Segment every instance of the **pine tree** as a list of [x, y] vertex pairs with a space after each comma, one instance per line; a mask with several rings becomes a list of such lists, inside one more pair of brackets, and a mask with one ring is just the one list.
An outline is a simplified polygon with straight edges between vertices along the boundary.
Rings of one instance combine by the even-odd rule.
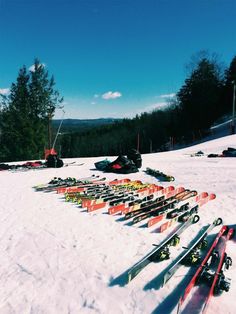
[[26, 67], [25, 66], [20, 69], [19, 74], [17, 78], [17, 82], [12, 84], [8, 100], [10, 104], [3, 109], [2, 124], [2, 134], [1, 141], [2, 151], [2, 155], [5, 155], [6, 160], [10, 161], [15, 160], [16, 155], [18, 160], [23, 160], [31, 154], [32, 149], [34, 149], [34, 144], [31, 129], [31, 123], [28, 116], [30, 107], [29, 100], [29, 91], [28, 87], [29, 77], [27, 73]]
[[235, 55], [231, 62], [229, 67], [225, 72], [225, 77], [224, 94], [223, 103], [224, 101], [225, 112], [223, 113], [231, 113], [233, 100], [234, 84], [236, 84], [236, 57]]
[[184, 85], [177, 94], [177, 99], [182, 112], [181, 111], [183, 122], [185, 125], [185, 132], [193, 132], [196, 137], [202, 130], [206, 129], [219, 117], [220, 113], [222, 82], [221, 77], [219, 74], [218, 68], [214, 62], [212, 62], [206, 58], [202, 58], [199, 62], [191, 74], [189, 78], [186, 79]]
[[226, 82], [229, 83], [233, 83], [231, 82], [236, 81], [236, 56], [234, 56], [230, 64], [229, 68], [226, 73]]
[[32, 70], [28, 73], [26, 68], [24, 65], [19, 71], [16, 83], [12, 84], [9, 97], [5, 100], [1, 115], [1, 153], [0, 157], [1, 161], [11, 161], [33, 159], [38, 159], [42, 157], [44, 149], [47, 144], [47, 128], [54, 114], [56, 107], [61, 103], [63, 99], [59, 97], [59, 92], [54, 89], [55, 83], [53, 77], [49, 80], [48, 73], [43, 65], [36, 59]]
[[[45, 66], [36, 58], [32, 70], [30, 74], [31, 80], [29, 86], [30, 100], [32, 112], [32, 118], [35, 122], [35, 129], [34, 131], [36, 140], [41, 147], [48, 145], [48, 148], [51, 148], [51, 121], [54, 115], [56, 107], [64, 100], [59, 97], [59, 92], [54, 89], [55, 83], [53, 75], [49, 80], [48, 75], [49, 77], [48, 71], [45, 70]], [[46, 129], [49, 131], [47, 135]]]

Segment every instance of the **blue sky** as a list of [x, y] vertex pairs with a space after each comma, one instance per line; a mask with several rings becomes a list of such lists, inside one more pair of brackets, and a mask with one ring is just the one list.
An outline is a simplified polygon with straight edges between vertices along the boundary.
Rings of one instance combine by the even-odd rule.
[[[56, 87], [65, 101], [66, 118], [132, 117], [144, 111], [148, 111], [162, 105], [166, 100], [167, 95], [174, 95], [183, 84], [187, 74], [185, 67], [193, 55], [202, 50], [207, 50], [211, 53], [217, 53], [227, 67], [236, 53], [236, 0], [0, 0], [0, 91], [5, 92], [16, 79], [19, 69], [23, 64], [30, 68], [36, 56], [46, 66], [49, 73], [55, 75]], [[60, 118], [63, 113], [59, 110], [55, 116]]]

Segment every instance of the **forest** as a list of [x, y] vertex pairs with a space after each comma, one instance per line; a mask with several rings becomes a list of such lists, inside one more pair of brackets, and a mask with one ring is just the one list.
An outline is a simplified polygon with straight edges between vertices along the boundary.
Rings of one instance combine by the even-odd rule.
[[185, 145], [202, 138], [208, 134], [209, 130], [213, 123], [225, 115], [231, 114], [232, 110], [233, 94], [234, 89], [233, 85], [236, 81], [236, 55], [232, 60], [228, 67], [224, 67], [217, 59], [216, 54], [209, 57], [208, 53], [202, 52], [198, 52], [192, 59], [188, 66], [189, 70], [189, 74], [185, 80], [184, 84], [177, 93], [175, 98], [170, 100], [168, 106], [161, 110], [155, 110], [149, 113], [145, 112], [132, 118], [114, 122], [114, 124], [94, 128], [83, 133], [76, 132], [63, 135], [58, 143], [62, 156], [69, 157], [84, 156], [105, 156], [122, 154], [126, 154], [130, 148], [136, 148], [142, 153], [146, 153], [155, 152], [173, 149], [175, 145]]
[[[166, 108], [145, 112], [130, 119], [126, 118], [96, 127], [86, 128], [83, 132], [74, 130], [63, 132], [63, 124], [55, 147], [61, 157], [113, 156], [126, 153], [130, 148], [136, 148], [142, 153], [156, 152], [172, 149], [179, 144], [185, 145], [202, 138], [207, 134], [213, 123], [223, 116], [231, 113], [236, 81], [236, 56], [234, 56], [229, 65], [224, 67], [215, 54], [211, 55], [202, 52], [195, 55], [188, 64], [188, 73], [183, 85], [176, 94], [174, 98], [170, 99]], [[0, 142], [1, 146], [0, 157], [0, 162], [39, 159], [43, 158], [44, 149], [52, 147], [52, 143], [58, 124], [51, 127], [56, 108], [62, 106], [63, 98], [55, 88], [54, 76], [50, 76], [44, 67], [37, 58], [34, 63], [34, 71], [27, 71], [25, 66], [20, 68], [16, 82], [12, 84], [9, 95], [0, 95]], [[236, 131], [232, 127], [232, 133]]]

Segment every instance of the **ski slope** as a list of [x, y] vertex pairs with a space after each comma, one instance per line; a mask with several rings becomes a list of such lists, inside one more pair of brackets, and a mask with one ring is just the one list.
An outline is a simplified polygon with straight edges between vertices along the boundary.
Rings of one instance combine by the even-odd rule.
[[[164, 270], [182, 251], [182, 246], [188, 246], [201, 228], [221, 216], [225, 224], [236, 228], [236, 158], [207, 158], [207, 153], [220, 153], [228, 147], [236, 147], [236, 135], [231, 135], [180, 150], [160, 153], [142, 155], [143, 165], [138, 173], [128, 175], [106, 174], [95, 170], [94, 163], [105, 157], [68, 159], [63, 162], [74, 161], [85, 164], [81, 166], [73, 165], [57, 169], [30, 170], [25, 172], [16, 172], [4, 171], [0, 172], [1, 199], [0, 206], [0, 247], [1, 251], [0, 274], [0, 314], [21, 314], [25, 313], [38, 314], [71, 314], [86, 313], [119, 314], [176, 313], [178, 300], [190, 278], [189, 268], [181, 267], [178, 271], [163, 288], [160, 287], [161, 275]], [[137, 225], [131, 226], [118, 215], [110, 217], [104, 209], [89, 213], [75, 205], [64, 202], [62, 196], [54, 193], [35, 192], [31, 186], [48, 182], [54, 177], [73, 177], [80, 178], [94, 174], [106, 177], [108, 181], [117, 178], [127, 178], [158, 184], [157, 180], [143, 172], [147, 167], [153, 168], [174, 176], [176, 180], [170, 183], [166, 182], [158, 183], [165, 187], [171, 184], [203, 192], [215, 193], [217, 197], [202, 208], [199, 212], [201, 218], [198, 223], [188, 228], [181, 236], [181, 244], [171, 250], [171, 260], [150, 264], [126, 286], [127, 270], [151, 250], [154, 244], [160, 243], [173, 229], [161, 234], [156, 232], [157, 224], [148, 229]], [[211, 300], [208, 310], [209, 314], [216, 313], [235, 314], [236, 276], [236, 236], [227, 244], [227, 251], [233, 260], [233, 265], [226, 274], [232, 279], [231, 291]], [[192, 157], [190, 155], [200, 150], [206, 154], [201, 157]], [[216, 234], [220, 227], [216, 227], [211, 234]], [[112, 162], [115, 158], [108, 157]]]

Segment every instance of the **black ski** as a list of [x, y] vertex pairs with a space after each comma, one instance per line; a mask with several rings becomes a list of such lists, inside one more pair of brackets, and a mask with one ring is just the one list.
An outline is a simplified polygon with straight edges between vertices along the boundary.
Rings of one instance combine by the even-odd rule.
[[203, 229], [199, 236], [193, 244], [182, 254], [180, 256], [168, 271], [164, 274], [163, 278], [163, 282], [162, 285], [164, 286], [176, 272], [182, 265], [190, 266], [199, 263], [200, 255], [199, 253], [200, 249], [206, 245], [205, 241], [207, 236], [214, 227], [219, 225], [222, 224], [222, 219], [220, 218], [215, 219], [212, 224], [210, 224], [203, 228]]
[[147, 266], [150, 263], [154, 261], [159, 261], [170, 258], [169, 246], [175, 246], [179, 243], [180, 239], [179, 237], [181, 233], [194, 223], [198, 222], [200, 218], [198, 217], [200, 216], [196, 215], [194, 216], [193, 216], [187, 221], [178, 227], [174, 233], [170, 236], [165, 239], [162, 243], [155, 248], [141, 260], [128, 270], [128, 282], [129, 282], [139, 274], [143, 268]]

